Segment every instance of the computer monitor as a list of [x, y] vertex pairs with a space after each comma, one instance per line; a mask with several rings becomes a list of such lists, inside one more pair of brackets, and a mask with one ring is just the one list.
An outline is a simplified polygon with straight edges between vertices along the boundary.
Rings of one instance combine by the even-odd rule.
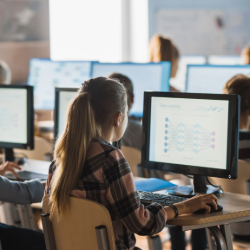
[[54, 140], [56, 141], [57, 138], [62, 134], [64, 129], [66, 125], [67, 114], [69, 106], [71, 102], [77, 95], [78, 88], [56, 88], [55, 91], [55, 102], [54, 121]]
[[157, 91], [169, 91], [169, 81], [171, 73], [171, 66], [170, 62], [161, 62], [159, 63], [93, 63], [92, 77], [97, 77], [102, 76], [106, 77], [113, 73], [120, 73], [125, 75], [131, 79], [133, 83], [134, 89], [135, 100], [132, 108], [130, 111], [130, 115], [134, 115], [138, 117], [142, 117], [143, 109], [143, 95], [144, 91], [148, 90]]
[[8, 85], [0, 85], [0, 148], [3, 148], [5, 153], [5, 161], [15, 161], [12, 148], [30, 149], [34, 149], [34, 119], [33, 96], [33, 86]]
[[206, 56], [202, 55], [189, 55], [191, 56], [185, 55], [186, 56], [181, 56], [178, 65], [178, 69], [177, 73], [175, 77], [170, 79], [170, 85], [181, 91], [185, 91], [186, 78], [187, 70], [187, 65], [193, 65], [191, 64], [198, 65], [202, 65], [206, 64]]
[[236, 66], [224, 65], [223, 66], [217, 65], [188, 65], [187, 73], [186, 88], [186, 92], [193, 93], [213, 93], [218, 94], [222, 93], [222, 89], [224, 85], [229, 79], [237, 74], [244, 74], [250, 76], [250, 65], [240, 65]]
[[167, 190], [176, 194], [190, 196], [196, 193], [206, 193], [217, 192], [220, 190], [206, 185], [205, 176], [209, 176], [233, 179], [237, 178], [238, 150], [240, 99], [239, 95], [193, 94], [187, 93], [145, 92], [144, 97], [143, 136], [142, 167], [157, 170], [168, 171], [190, 175], [194, 175], [194, 188], [190, 186], [182, 188]]
[[92, 62], [85, 61], [52, 61], [49, 59], [31, 59], [30, 64], [30, 68], [28, 80], [28, 85], [34, 86], [34, 106], [36, 110], [54, 110], [54, 101], [55, 93], [54, 91], [55, 87], [80, 87], [83, 82], [91, 78]]
[[241, 56], [226, 56], [210, 55], [212, 56], [208, 56], [208, 64], [219, 65], [240, 65], [242, 64], [242, 60]]

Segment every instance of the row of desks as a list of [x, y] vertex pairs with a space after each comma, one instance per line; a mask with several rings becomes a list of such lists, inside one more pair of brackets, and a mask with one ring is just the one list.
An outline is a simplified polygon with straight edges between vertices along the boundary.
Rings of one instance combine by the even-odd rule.
[[[218, 203], [224, 207], [223, 211], [219, 212], [212, 213], [205, 215], [200, 214], [184, 215], [178, 217], [167, 222], [167, 225], [177, 226], [183, 231], [184, 231], [202, 228], [207, 228], [211, 231], [214, 236], [216, 240], [218, 249], [221, 250], [233, 250], [230, 227], [229, 225], [232, 223], [250, 220], [250, 196], [228, 193], [222, 193], [218, 198]], [[32, 160], [28, 160], [26, 164], [22, 167], [22, 171], [23, 170], [31, 171], [43, 174], [48, 174], [50, 162]], [[41, 203], [32, 205], [35, 207], [41, 208]], [[138, 179], [136, 176], [134, 180]], [[217, 227], [218, 224], [221, 227]]]

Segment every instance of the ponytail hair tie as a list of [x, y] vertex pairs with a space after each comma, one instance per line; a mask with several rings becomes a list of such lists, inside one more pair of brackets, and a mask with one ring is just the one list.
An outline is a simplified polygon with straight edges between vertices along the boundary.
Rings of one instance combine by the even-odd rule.
[[87, 91], [89, 99], [91, 99], [92, 95], [91, 97], [91, 94], [88, 92]]

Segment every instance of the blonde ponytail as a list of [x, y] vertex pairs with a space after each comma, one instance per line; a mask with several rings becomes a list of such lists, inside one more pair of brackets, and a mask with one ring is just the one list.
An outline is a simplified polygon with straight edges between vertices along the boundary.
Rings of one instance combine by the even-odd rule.
[[92, 139], [100, 136], [101, 130], [95, 121], [95, 115], [90, 103], [90, 94], [85, 92], [78, 95], [70, 105], [67, 120], [67, 124], [63, 134], [56, 142], [54, 156], [56, 160], [56, 165], [57, 167], [52, 181], [51, 198], [52, 204], [51, 215], [57, 210], [59, 214], [67, 208], [67, 199], [64, 197], [69, 197], [70, 193], [73, 189], [79, 177], [86, 159], [86, 151]]
[[113, 80], [102, 77], [99, 77], [85, 82], [80, 89], [77, 97], [72, 102], [69, 108], [66, 127], [62, 135], [57, 140], [55, 147], [54, 157], [56, 161], [56, 169], [53, 175], [51, 186], [51, 191], [50, 200], [52, 204], [51, 213], [52, 216], [56, 211], [58, 215], [67, 209], [68, 201], [71, 192], [75, 187], [83, 169], [86, 158], [87, 150], [93, 138], [100, 138], [105, 127], [109, 125], [111, 116], [118, 112], [124, 113], [127, 100], [126, 91], [123, 85]]

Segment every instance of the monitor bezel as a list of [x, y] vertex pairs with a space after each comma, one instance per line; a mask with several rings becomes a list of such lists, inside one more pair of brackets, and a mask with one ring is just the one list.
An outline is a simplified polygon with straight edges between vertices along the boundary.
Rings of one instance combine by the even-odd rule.
[[185, 92], [188, 93], [190, 93], [186, 91], [188, 91], [188, 87], [189, 83], [188, 85], [189, 73], [189, 69], [192, 67], [201, 67], [205, 68], [203, 67], [210, 68], [236, 68], [234, 67], [239, 68], [250, 68], [250, 65], [222, 65], [206, 64], [202, 64], [204, 65], [198, 64], [188, 64], [187, 66], [186, 79]]
[[[168, 92], [144, 92], [143, 132], [142, 160], [142, 167], [148, 169], [155, 170], [168, 171], [178, 173], [193, 175], [209, 176], [223, 178], [227, 178], [236, 179], [238, 172], [238, 149], [239, 127], [240, 105], [240, 97], [237, 95], [209, 94], [186, 93]], [[203, 167], [198, 167], [187, 165], [159, 162], [155, 162], [149, 161], [149, 151], [150, 135], [150, 127], [151, 105], [151, 97], [164, 97], [198, 99], [223, 100], [229, 100], [229, 125], [228, 129], [227, 168], [226, 170], [222, 169], [215, 169]]]
[[76, 92], [80, 89], [79, 88], [63, 87], [56, 87], [55, 89], [55, 93], [54, 114], [54, 143], [55, 143], [58, 137], [59, 118], [59, 110], [60, 96], [60, 92], [64, 91], [71, 92]]
[[27, 92], [27, 143], [21, 143], [5, 142], [1, 142], [0, 140], [0, 148], [13, 148], [26, 149], [30, 149], [28, 150], [34, 149], [34, 112], [33, 93], [33, 86], [24, 85], [26, 86], [20, 85], [0, 85], [0, 88], [11, 89], [25, 89]]

